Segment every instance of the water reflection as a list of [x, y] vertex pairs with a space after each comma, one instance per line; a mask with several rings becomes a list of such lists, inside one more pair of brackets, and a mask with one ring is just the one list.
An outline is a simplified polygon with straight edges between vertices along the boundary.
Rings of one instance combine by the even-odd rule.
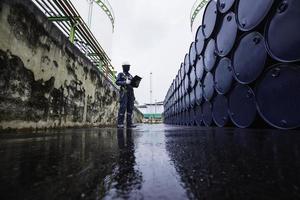
[[139, 187], [142, 178], [140, 173], [134, 169], [135, 162], [133, 141], [132, 134], [128, 132], [125, 136], [114, 129], [91, 129], [89, 130], [66, 130], [62, 132], [57, 132], [51, 133], [46, 136], [38, 136], [28, 137], [25, 135], [11, 135], [7, 138], [0, 140], [0, 199], [77, 199], [81, 198], [94, 199], [102, 199], [111, 187], [115, 187], [117, 192], [117, 196], [124, 197], [135, 187]]
[[165, 143], [164, 126], [153, 126], [145, 125], [139, 129], [129, 130], [126, 132], [118, 131], [119, 157], [115, 171], [116, 171], [112, 186], [109, 189], [104, 199], [173, 199], [171, 200], [180, 199], [186, 199], [185, 190], [183, 189], [178, 181], [179, 177], [176, 172], [174, 166], [169, 162], [169, 158], [165, 148]]
[[136, 168], [135, 153], [135, 147], [133, 139], [133, 134], [131, 129], [118, 129], [117, 134], [119, 153], [117, 164], [114, 170], [113, 181], [111, 186], [107, 189], [108, 191], [104, 199], [113, 199], [117, 198], [126, 199], [130, 198], [131, 196], [135, 196], [135, 193], [140, 190], [143, 179], [141, 172]]
[[0, 135], [0, 199], [132, 199], [205, 199], [209, 200], [222, 199], [300, 199], [300, 134], [296, 132], [266, 131], [255, 130], [190, 128], [159, 125], [144, 125], [136, 129], [131, 130], [115, 129], [87, 129], [52, 131], [44, 133], [32, 134], [19, 134]]
[[190, 199], [270, 199], [300, 199], [300, 159], [299, 155], [300, 149], [300, 137], [299, 133], [292, 133], [276, 131], [245, 130], [235, 129], [204, 129], [202, 130], [196, 130], [184, 133], [180, 131], [168, 131], [166, 135], [166, 147], [178, 173], [179, 173], [187, 191]]

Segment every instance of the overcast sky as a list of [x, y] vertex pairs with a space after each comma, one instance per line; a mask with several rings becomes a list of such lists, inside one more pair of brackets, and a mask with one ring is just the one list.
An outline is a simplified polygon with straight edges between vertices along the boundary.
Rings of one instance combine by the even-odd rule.
[[[190, 44], [194, 38], [194, 33], [191, 32], [190, 25], [190, 12], [195, 0], [111, 0], [109, 1], [113, 8], [115, 16], [115, 29], [113, 34], [109, 19], [103, 13], [101, 9], [95, 5], [93, 11], [92, 31], [110, 57], [113, 65], [119, 73], [121, 70], [121, 65], [123, 61], [129, 61], [131, 64], [131, 74], [143, 77], [142, 81], [139, 88], [135, 90], [136, 100], [141, 104], [150, 102], [150, 72], [152, 72], [153, 101], [163, 101], [166, 93], [173, 79], [177, 73], [181, 63], [184, 59], [184, 55], [188, 51]], [[84, 18], [87, 19], [87, 13], [88, 9], [87, 0], [71, 0]], [[199, 25], [200, 18], [197, 22]], [[198, 28], [195, 25], [194, 29]]]

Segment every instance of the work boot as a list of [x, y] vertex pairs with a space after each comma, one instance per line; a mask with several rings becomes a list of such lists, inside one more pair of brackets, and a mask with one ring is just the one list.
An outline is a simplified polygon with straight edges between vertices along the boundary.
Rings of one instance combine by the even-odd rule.
[[129, 127], [133, 124], [132, 119], [132, 114], [128, 112], [127, 114], [126, 121], [127, 127]]
[[124, 123], [124, 113], [123, 115], [120, 111], [118, 114], [117, 124], [119, 125], [123, 125]]
[[123, 124], [119, 124], [118, 123], [117, 128], [124, 128], [124, 125]]
[[127, 128], [135, 128], [136, 126], [137, 125], [131, 124], [127, 124]]

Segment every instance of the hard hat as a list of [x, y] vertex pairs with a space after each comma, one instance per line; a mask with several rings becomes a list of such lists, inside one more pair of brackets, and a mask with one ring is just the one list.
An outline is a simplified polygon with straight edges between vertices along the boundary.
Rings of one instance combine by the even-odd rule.
[[130, 63], [127, 61], [126, 61], [122, 63], [122, 66], [130, 66]]

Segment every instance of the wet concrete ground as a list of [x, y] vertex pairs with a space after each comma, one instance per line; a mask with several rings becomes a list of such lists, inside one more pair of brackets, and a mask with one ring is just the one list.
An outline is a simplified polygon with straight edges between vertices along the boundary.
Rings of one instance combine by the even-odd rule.
[[21, 134], [0, 134], [0, 199], [135, 199], [201, 199], [205, 200], [224, 199], [232, 200], [237, 199], [259, 199], [300, 199], [300, 131], [252, 130], [208, 128], [191, 128], [162, 125], [141, 125], [135, 129], [126, 131], [114, 129], [73, 129]]

